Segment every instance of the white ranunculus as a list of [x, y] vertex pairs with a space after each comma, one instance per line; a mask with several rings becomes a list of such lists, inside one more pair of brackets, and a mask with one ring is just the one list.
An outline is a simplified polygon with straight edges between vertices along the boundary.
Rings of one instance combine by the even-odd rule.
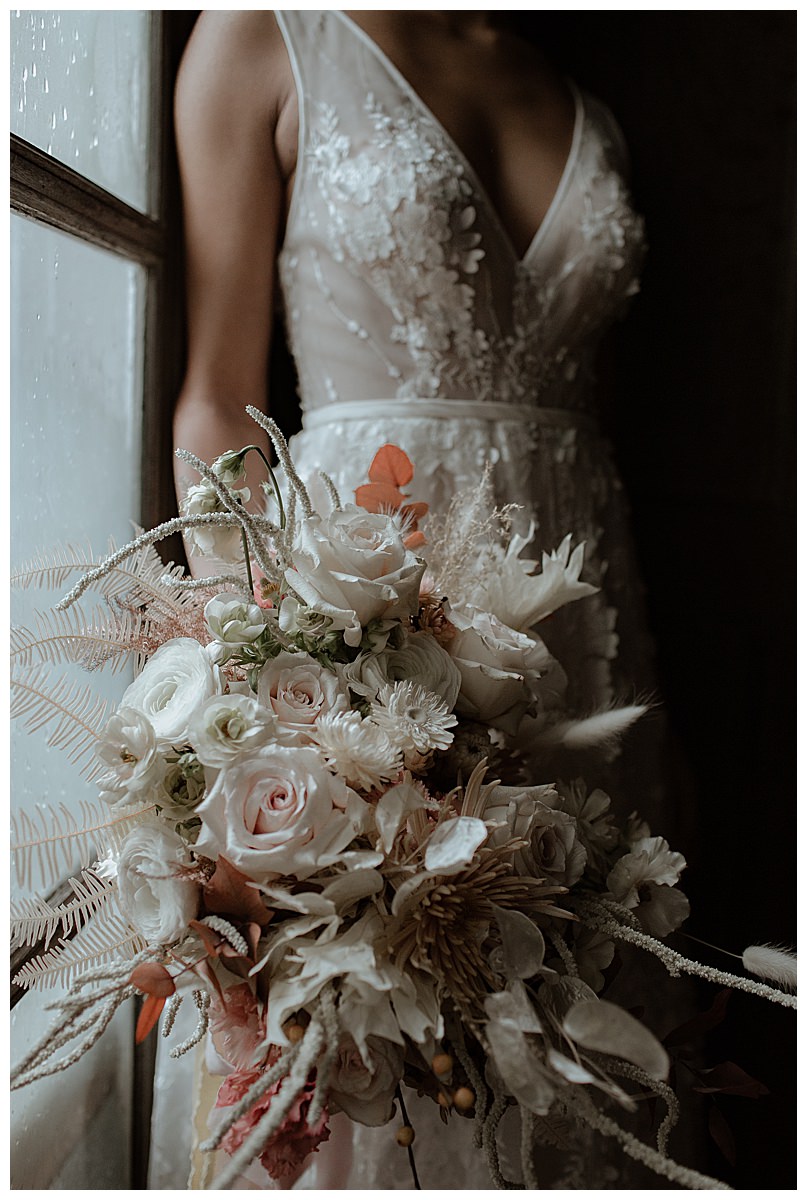
[[461, 686], [456, 708], [459, 714], [514, 734], [522, 717], [535, 698], [540, 675], [553, 661], [543, 644], [503, 624], [493, 615], [469, 608], [463, 612], [452, 611], [452, 621], [459, 631], [449, 644], [450, 653], [461, 674]]
[[231, 692], [210, 698], [195, 711], [189, 723], [188, 736], [200, 762], [209, 767], [224, 768], [239, 755], [248, 754], [266, 744], [272, 737], [277, 727], [273, 713], [250, 696]]
[[537, 561], [519, 558], [519, 554], [529, 540], [515, 535], [504, 552], [487, 569], [476, 585], [471, 585], [466, 598], [476, 607], [492, 612], [503, 623], [519, 631], [527, 631], [564, 604], [599, 591], [596, 586], [579, 581], [584, 559], [584, 542], [571, 553], [571, 535], [567, 536], [556, 550], [542, 554], [541, 571], [536, 574]]
[[150, 823], [137, 826], [126, 838], [121, 848], [118, 866], [118, 887], [120, 907], [125, 916], [150, 945], [169, 945], [183, 937], [189, 923], [197, 915], [201, 889], [198, 883], [186, 877], [183, 869], [191, 865], [187, 846], [179, 836], [165, 826]]
[[151, 724], [141, 712], [123, 704], [109, 720], [100, 738], [96, 752], [109, 769], [99, 780], [100, 796], [111, 805], [127, 805], [136, 802], [160, 787], [166, 764], [158, 752], [156, 735]]
[[[187, 536], [194, 550], [203, 556], [216, 558], [227, 564], [243, 561], [243, 543], [241, 527], [237, 525], [231, 527], [211, 525], [190, 529]], [[189, 487], [181, 506], [184, 515], [193, 516], [227, 511], [219, 498], [213, 485], [207, 479]], [[249, 489], [233, 490], [233, 495], [244, 504], [250, 499]]]
[[349, 699], [343, 690], [339, 677], [308, 654], [284, 651], [263, 665], [258, 678], [257, 694], [260, 702], [273, 713], [278, 723], [278, 737], [287, 744], [305, 744], [314, 740], [314, 728], [318, 720], [325, 715], [346, 712], [350, 707]]
[[193, 638], [176, 638], [163, 643], [149, 660], [141, 673], [127, 689], [122, 699], [122, 704], [138, 710], [149, 720], [154, 729], [159, 743], [179, 746], [188, 741], [188, 725], [194, 713], [207, 699], [223, 691], [220, 674], [200, 644]]
[[195, 811], [204, 824], [196, 844], [196, 851], [213, 859], [222, 853], [240, 872], [261, 883], [287, 874], [302, 880], [336, 859], [355, 837], [355, 825], [344, 810], [355, 797], [343, 780], [329, 772], [316, 748], [271, 745], [245, 757], [240, 757], [219, 774], [208, 795]]
[[301, 522], [292, 556], [293, 567], [286, 571], [286, 578], [300, 598], [312, 609], [332, 619], [334, 629], [342, 630], [345, 642], [353, 647], [361, 644], [362, 628], [375, 618], [406, 618], [417, 611], [420, 580], [426, 565], [404, 545], [399, 521], [385, 514], [372, 514], [351, 504], [332, 512], [325, 518], [314, 515]]
[[367, 1126], [379, 1126], [387, 1123], [393, 1115], [393, 1096], [403, 1073], [404, 1048], [387, 1039], [372, 1036], [367, 1039], [364, 1058], [349, 1033], [344, 1033], [340, 1039], [336, 1060], [331, 1071], [328, 1091], [329, 1101], [353, 1120]]
[[370, 700], [376, 699], [383, 685], [403, 681], [410, 681], [437, 695], [453, 710], [460, 690], [461, 678], [459, 670], [451, 657], [430, 632], [421, 631], [407, 636], [404, 644], [398, 649], [389, 648], [374, 654], [362, 654], [344, 668], [343, 675], [352, 690]]
[[226, 662], [239, 648], [250, 645], [264, 633], [266, 626], [264, 611], [259, 606], [231, 593], [223, 593], [210, 600], [205, 607], [205, 618], [208, 629], [213, 639], [212, 654], [214, 661], [220, 664]]

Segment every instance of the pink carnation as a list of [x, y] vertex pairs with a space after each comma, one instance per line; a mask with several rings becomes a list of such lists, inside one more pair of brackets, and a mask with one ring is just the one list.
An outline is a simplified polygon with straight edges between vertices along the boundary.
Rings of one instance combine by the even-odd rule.
[[[316, 1150], [319, 1144], [329, 1139], [330, 1131], [327, 1125], [328, 1113], [326, 1107], [313, 1127], [308, 1126], [307, 1115], [314, 1092], [316, 1077], [310, 1077], [293, 1103], [280, 1129], [268, 1139], [260, 1155], [260, 1163], [272, 1178], [280, 1180], [295, 1176], [309, 1154]], [[232, 1127], [222, 1139], [221, 1146], [228, 1154], [233, 1155], [269, 1109], [272, 1101], [282, 1084], [281, 1079], [245, 1114]], [[261, 1075], [261, 1070], [235, 1072], [225, 1079], [219, 1090], [215, 1107], [228, 1107], [238, 1102]]]

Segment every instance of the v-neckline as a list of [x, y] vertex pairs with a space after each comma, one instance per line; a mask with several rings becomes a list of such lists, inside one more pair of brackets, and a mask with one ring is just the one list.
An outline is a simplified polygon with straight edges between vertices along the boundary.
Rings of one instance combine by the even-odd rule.
[[523, 254], [519, 253], [509, 232], [505, 226], [488, 190], [479, 176], [477, 171], [455, 139], [419, 93], [372, 36], [343, 10], [331, 10], [369, 50], [388, 74], [400, 87], [433, 126], [463, 168], [514, 262], [519, 266], [525, 266], [543, 241], [554, 220], [566, 192], [572, 172], [578, 159], [584, 121], [584, 102], [580, 90], [570, 77], [565, 78], [572, 95], [575, 107], [575, 119], [570, 147], [560, 179], [549, 206], [541, 220]]

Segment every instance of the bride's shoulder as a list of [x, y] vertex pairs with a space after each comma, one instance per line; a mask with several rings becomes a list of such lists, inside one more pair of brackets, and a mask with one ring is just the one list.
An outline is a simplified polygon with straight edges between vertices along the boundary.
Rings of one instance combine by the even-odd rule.
[[294, 82], [282, 35], [273, 10], [207, 10], [202, 12], [195, 25], [181, 64], [178, 79], [178, 96], [188, 93], [207, 107], [216, 104], [233, 102], [245, 116], [246, 110], [253, 109], [263, 116], [276, 117], [282, 110]]

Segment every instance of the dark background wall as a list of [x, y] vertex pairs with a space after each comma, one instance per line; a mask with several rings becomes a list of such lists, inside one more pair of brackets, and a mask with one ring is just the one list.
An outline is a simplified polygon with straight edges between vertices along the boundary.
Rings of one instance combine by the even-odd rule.
[[[692, 901], [691, 933], [736, 951], [755, 941], [795, 941], [795, 196], [795, 13], [782, 11], [591, 11], [513, 14], [553, 61], [610, 104], [624, 129], [631, 152], [634, 196], [647, 221], [649, 253], [640, 297], [614, 338], [609, 421], [629, 493], [658, 652], [663, 699], [693, 775], [681, 845], [690, 863], [684, 886]], [[760, 1101], [728, 1096], [720, 1102], [738, 1143], [735, 1187], [794, 1187], [794, 1019], [756, 998], [734, 995], [726, 1024], [706, 1048], [712, 1059], [734, 1058], [772, 1090]], [[713, 964], [731, 970], [731, 960], [712, 957]], [[711, 1165], [727, 1177], [720, 1158]]]

